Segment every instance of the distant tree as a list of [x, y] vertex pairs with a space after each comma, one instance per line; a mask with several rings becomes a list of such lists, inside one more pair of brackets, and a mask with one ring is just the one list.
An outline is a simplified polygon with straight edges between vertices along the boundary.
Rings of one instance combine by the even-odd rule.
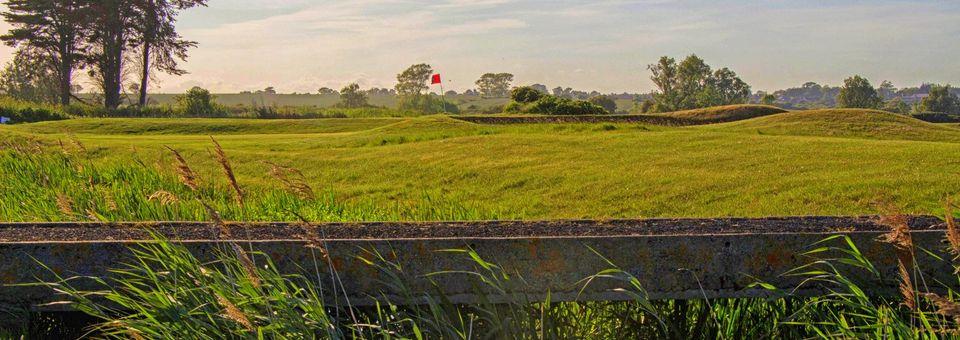
[[183, 95], [177, 97], [177, 100], [180, 107], [187, 115], [202, 116], [212, 116], [219, 115], [221, 111], [214, 101], [214, 96], [211, 95], [209, 91], [200, 87], [193, 87]]
[[356, 108], [363, 107], [368, 105], [367, 100], [367, 95], [362, 91], [360, 89], [359, 84], [353, 83], [346, 86], [340, 90], [340, 105], [347, 108]]
[[894, 98], [884, 103], [882, 110], [890, 112], [902, 114], [906, 114], [910, 112], [911, 107], [899, 97], [894, 97]]
[[682, 105], [683, 99], [681, 95], [678, 80], [678, 70], [676, 62], [674, 58], [662, 56], [656, 64], [647, 65], [652, 74], [651, 79], [659, 91], [653, 94], [653, 99], [656, 104], [655, 111], [678, 111]]
[[509, 73], [485, 73], [476, 82], [478, 89], [483, 97], [496, 98], [504, 97], [508, 96], [510, 89], [510, 84], [512, 81], [514, 76]]
[[433, 73], [431, 66], [427, 64], [417, 64], [409, 67], [401, 73], [397, 75], [397, 79], [398, 83], [395, 87], [397, 94], [401, 96], [420, 95], [424, 92], [429, 89], [427, 82]]
[[557, 97], [563, 97], [565, 92], [563, 87], [557, 86], [559, 87], [556, 87], [551, 90], [551, 94]]
[[318, 92], [321, 95], [334, 95], [338, 94], [337, 91], [327, 87], [323, 87], [319, 89]]
[[459, 94], [454, 90], [449, 90], [445, 92], [446, 97], [447, 96], [455, 96]]
[[80, 67], [86, 55], [86, 49], [84, 42], [87, 33], [86, 24], [90, 14], [90, 0], [60, 0], [56, 1], [20, 0], [9, 0], [5, 2], [8, 11], [1, 14], [4, 20], [12, 26], [0, 39], [9, 46], [19, 47], [23, 51], [32, 51], [28, 54], [37, 59], [30, 61], [34, 72], [45, 72], [36, 68], [41, 66], [53, 71], [58, 81], [57, 87], [60, 104], [69, 104], [74, 71]]
[[710, 66], [705, 63], [705, 61], [694, 54], [687, 57], [677, 65], [677, 87], [679, 91], [681, 101], [679, 109], [691, 109], [709, 105], [701, 105], [699, 101], [710, 80], [711, 72]]
[[918, 107], [920, 112], [936, 112], [960, 114], [960, 100], [957, 95], [951, 93], [951, 85], [934, 85], [930, 87], [928, 96], [924, 97], [921, 101]]
[[479, 93], [473, 89], [468, 89], [462, 94], [469, 96], [479, 96]]
[[652, 95], [656, 105], [654, 110], [660, 112], [681, 110], [720, 105], [743, 103], [747, 102], [751, 93], [749, 85], [743, 81], [732, 71], [727, 68], [723, 68], [713, 71], [702, 59], [695, 55], [690, 55], [678, 64], [675, 59], [665, 56], [660, 58], [658, 62], [647, 67], [652, 73], [651, 79], [659, 90]]
[[774, 105], [777, 99], [775, 95], [767, 93], [764, 93], [760, 98], [760, 104], [767, 105]]
[[15, 52], [13, 60], [8, 62], [0, 74], [0, 90], [6, 95], [16, 99], [34, 102], [47, 103], [55, 103], [60, 101], [60, 80], [57, 74], [42, 59], [33, 55], [30, 50], [19, 50]]
[[519, 103], [531, 103], [536, 101], [542, 97], [547, 94], [541, 92], [537, 90], [531, 86], [522, 86], [513, 89], [510, 96], [513, 101]]
[[130, 44], [139, 49], [140, 80], [138, 102], [141, 107], [147, 104], [147, 93], [151, 69], [174, 75], [181, 75], [187, 72], [178, 67], [177, 60], [186, 60], [188, 49], [196, 46], [196, 42], [184, 40], [175, 29], [175, 23], [179, 11], [185, 9], [198, 6], [206, 6], [206, 0], [138, 0], [133, 23], [133, 33]]
[[883, 100], [891, 99], [896, 96], [897, 90], [889, 80], [883, 80], [877, 89], [878, 94]]
[[838, 87], [832, 87], [825, 85], [820, 85], [814, 82], [807, 82], [800, 87], [778, 90], [773, 93], [777, 98], [778, 103], [787, 107], [810, 109], [817, 108], [835, 107], [840, 88]]
[[716, 71], [704, 81], [705, 85], [697, 97], [697, 107], [704, 107], [737, 104], [742, 104], [747, 102], [751, 94], [751, 90], [749, 85], [738, 77], [736, 73], [724, 67]]
[[879, 108], [882, 100], [875, 89], [871, 85], [868, 80], [858, 75], [845, 79], [844, 84], [837, 97], [837, 103], [838, 107], [847, 108], [869, 108], [874, 109]]
[[609, 113], [616, 113], [617, 105], [615, 101], [609, 97], [604, 95], [599, 95], [590, 97], [587, 101], [593, 104], [597, 105], [601, 107]]
[[642, 113], [649, 113], [654, 112], [654, 111], [656, 104], [654, 100], [652, 99], [647, 99], [640, 102], [640, 103], [638, 108], [641, 114]]
[[548, 94], [549, 92], [548, 88], [544, 85], [540, 84], [534, 84], [529, 86], [531, 87], [531, 88], [545, 94]]
[[269, 86], [262, 90], [262, 93], [271, 94], [277, 94], [277, 92], [273, 86]]

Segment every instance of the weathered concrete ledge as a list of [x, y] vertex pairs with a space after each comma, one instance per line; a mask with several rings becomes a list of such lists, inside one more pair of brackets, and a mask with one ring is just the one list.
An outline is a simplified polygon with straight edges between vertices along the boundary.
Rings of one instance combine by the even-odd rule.
[[[334, 267], [353, 305], [370, 303], [370, 296], [392, 295], [381, 282], [387, 277], [357, 258], [375, 250], [402, 267], [410, 278], [409, 287], [416, 293], [435, 292], [434, 283], [456, 302], [476, 301], [476, 292], [467, 275], [445, 274], [425, 279], [424, 274], [455, 270], [478, 270], [465, 256], [441, 252], [446, 249], [474, 248], [486, 261], [498, 264], [514, 277], [509, 288], [535, 302], [549, 291], [554, 301], [581, 299], [620, 299], [626, 296], [611, 290], [626, 285], [616, 280], [597, 280], [581, 292], [583, 278], [611, 267], [599, 254], [638, 278], [651, 299], [769, 296], [770, 291], [747, 286], [759, 279], [782, 288], [794, 288], [802, 278], [781, 275], [812, 260], [799, 255], [827, 236], [847, 234], [880, 271], [886, 281], [878, 284], [864, 272], [853, 270], [846, 274], [853, 279], [872, 283], [865, 287], [880, 295], [896, 291], [896, 260], [891, 246], [876, 240], [889, 229], [869, 217], [785, 217], [761, 219], [664, 219], [584, 221], [500, 221], [416, 223], [329, 223], [325, 224], [267, 223], [228, 224], [225, 230], [208, 223], [182, 222], [93, 224], [89, 223], [34, 223], [0, 224], [0, 304], [26, 306], [59, 300], [44, 288], [9, 285], [52, 278], [36, 261], [40, 261], [62, 275], [107, 276], [107, 271], [129, 260], [129, 247], [151, 240], [147, 229], [187, 245], [200, 258], [209, 258], [228, 241], [237, 241], [269, 256], [282, 272], [318, 277], [322, 286], [329, 287], [332, 280], [330, 267]], [[909, 219], [915, 244], [945, 258], [944, 225], [938, 218], [918, 216]], [[917, 251], [917, 260], [928, 281], [956, 282], [951, 265]], [[329, 254], [329, 262], [322, 259], [314, 273], [317, 251], [310, 244], [321, 244]], [[798, 292], [816, 294], [821, 287], [810, 286]]]

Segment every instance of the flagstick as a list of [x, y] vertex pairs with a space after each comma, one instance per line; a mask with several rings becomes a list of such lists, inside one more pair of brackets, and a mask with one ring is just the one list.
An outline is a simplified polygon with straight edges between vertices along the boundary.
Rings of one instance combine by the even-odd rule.
[[441, 78], [440, 84], [441, 104], [442, 108], [445, 115], [447, 114], [444, 96], [444, 92], [442, 82], [442, 76]]

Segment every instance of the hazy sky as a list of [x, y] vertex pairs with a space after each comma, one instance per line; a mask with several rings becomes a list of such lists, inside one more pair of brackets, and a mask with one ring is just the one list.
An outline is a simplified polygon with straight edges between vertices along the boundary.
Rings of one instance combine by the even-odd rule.
[[[876, 84], [886, 78], [898, 86], [916, 86], [922, 81], [960, 84], [960, 1], [722, 1], [629, 0], [589, 1], [442, 0], [438, 1], [378, 0], [325, 1], [287, 0], [210, 0], [208, 8], [192, 9], [182, 14], [179, 26], [182, 35], [200, 43], [183, 67], [191, 73], [180, 77], [160, 76], [160, 92], [179, 92], [195, 84], [219, 92], [233, 92], [275, 86], [279, 92], [312, 92], [322, 86], [338, 88], [355, 81], [363, 87], [392, 87], [397, 73], [413, 63], [427, 62], [445, 76], [448, 88], [459, 90], [470, 88], [482, 72], [509, 72], [515, 74], [515, 84], [537, 83], [606, 92], [647, 92], [653, 87], [646, 66], [664, 55], [679, 57], [695, 52], [714, 67], [729, 66], [758, 91], [797, 86], [808, 80], [835, 85], [851, 74], [862, 74]], [[0, 49], [0, 62], [10, 60], [10, 48]]]

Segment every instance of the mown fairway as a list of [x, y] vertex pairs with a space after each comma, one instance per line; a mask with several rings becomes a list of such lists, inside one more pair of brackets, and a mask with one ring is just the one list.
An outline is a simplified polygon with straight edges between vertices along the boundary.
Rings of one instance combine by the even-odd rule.
[[[179, 150], [206, 183], [215, 183], [229, 202], [225, 179], [212, 154], [211, 135], [221, 143], [238, 175], [238, 180], [255, 201], [283, 188], [269, 173], [267, 161], [300, 169], [317, 192], [328, 192], [328, 199], [349, 206], [458, 207], [471, 213], [438, 215], [453, 219], [519, 218], [523, 219], [804, 215], [827, 214], [847, 215], [877, 213], [876, 202], [893, 202], [908, 213], [939, 213], [948, 196], [960, 191], [960, 129], [873, 112], [829, 111], [785, 113], [730, 123], [689, 127], [668, 127], [630, 124], [478, 125], [440, 116], [410, 118], [289, 120], [167, 119], [83, 119], [2, 127], [0, 134], [20, 141], [31, 136], [47, 143], [47, 152], [60, 153], [59, 139], [78, 163], [115, 169], [143, 165], [151, 171], [174, 176], [173, 156], [164, 146]], [[23, 200], [56, 201], [57, 195], [75, 195], [45, 184], [14, 179], [17, 156], [9, 157], [1, 165], [3, 220], [72, 219], [58, 214], [54, 203], [46, 203], [46, 213], [30, 213]], [[111, 219], [204, 218], [198, 205], [191, 214], [176, 211], [154, 214], [99, 212]], [[341, 215], [341, 219], [416, 219], [418, 215]], [[145, 196], [163, 188], [147, 184], [126, 189], [128, 197]], [[252, 219], [296, 219], [279, 213]], [[77, 150], [71, 139], [80, 140], [86, 151]], [[337, 219], [320, 213], [316, 219]]]

